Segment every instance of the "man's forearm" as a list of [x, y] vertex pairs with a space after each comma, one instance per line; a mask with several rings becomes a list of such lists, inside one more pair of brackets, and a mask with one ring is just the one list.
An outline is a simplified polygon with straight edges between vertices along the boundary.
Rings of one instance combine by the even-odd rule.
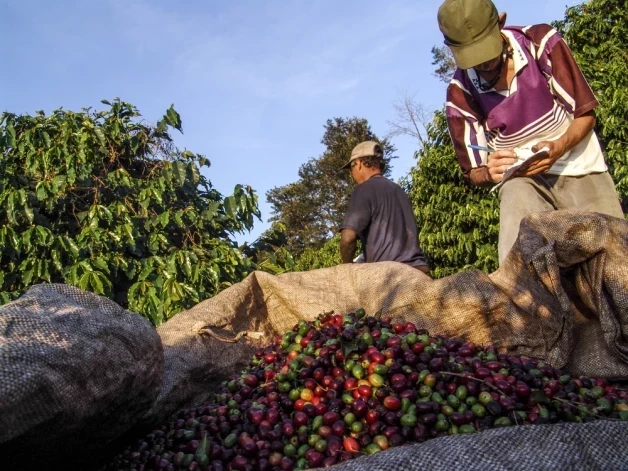
[[594, 128], [596, 123], [596, 119], [593, 110], [575, 119], [570, 125], [565, 133], [557, 140], [560, 142], [563, 154], [570, 150], [581, 142], [590, 132]]
[[340, 250], [341, 256], [343, 263], [353, 263], [353, 259], [355, 254], [357, 244], [356, 240], [349, 240], [341, 238], [340, 245]]

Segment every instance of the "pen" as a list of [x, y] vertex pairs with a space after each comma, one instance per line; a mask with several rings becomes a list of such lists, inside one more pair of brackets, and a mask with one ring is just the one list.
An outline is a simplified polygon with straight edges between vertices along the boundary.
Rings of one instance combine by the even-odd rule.
[[475, 150], [479, 150], [489, 152], [487, 153], [496, 152], [492, 149], [484, 146], [472, 145], [468, 145], [468, 147]]

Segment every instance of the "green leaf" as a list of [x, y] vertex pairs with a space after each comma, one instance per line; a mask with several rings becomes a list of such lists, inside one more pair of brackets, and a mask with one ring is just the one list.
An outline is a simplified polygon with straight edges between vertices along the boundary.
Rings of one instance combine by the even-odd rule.
[[159, 121], [158, 122], [155, 130], [158, 135], [162, 135], [166, 133], [167, 129], [167, 123], [165, 119], [163, 119]]
[[91, 272], [86, 275], [89, 277], [89, 284], [91, 291], [97, 294], [104, 295], [105, 293], [104, 286], [99, 273], [97, 272]]
[[22, 233], [21, 240], [23, 248], [24, 249], [29, 253], [32, 247], [33, 228], [30, 228]]
[[51, 257], [53, 264], [54, 268], [59, 272], [62, 273], [64, 269], [62, 261], [61, 255], [57, 249], [51, 251]]
[[358, 345], [357, 347], [357, 342], [353, 341], [349, 342], [341, 342], [342, 351], [345, 358], [347, 358], [349, 354], [355, 351], [357, 351]]
[[169, 211], [165, 211], [159, 216], [159, 220], [162, 227], [164, 228], [168, 225], [170, 218], [170, 213]]
[[191, 261], [189, 256], [187, 253], [183, 254], [183, 260], [182, 267], [183, 271], [188, 278], [192, 278], [192, 266]]
[[182, 211], [177, 211], [176, 213], [175, 211], [174, 217], [176, 224], [181, 227], [184, 227], [185, 225], [182, 218], [183, 214]]
[[148, 311], [150, 314], [154, 324], [158, 326], [162, 324], [164, 320], [163, 312], [163, 308], [162, 304], [157, 296], [154, 292], [150, 292], [148, 296]]
[[30, 286], [34, 276], [36, 268], [33, 262], [32, 262], [28, 264], [29, 268], [25, 270], [22, 271], [22, 277], [21, 275], [23, 285], [26, 286]]
[[234, 196], [230, 196], [226, 198], [225, 198], [224, 202], [225, 210], [226, 214], [233, 219], [237, 219], [237, 205]]
[[147, 279], [150, 275], [152, 275], [154, 271], [154, 267], [150, 266], [148, 266], [142, 270], [139, 275], [138, 278], [139, 281], [143, 281]]
[[34, 214], [33, 209], [27, 206], [24, 206], [23, 211], [23, 213], [28, 222], [32, 224], [34, 220]]
[[52, 146], [52, 142], [48, 133], [44, 131], [42, 134], [45, 144], [46, 147], [49, 148]]
[[12, 122], [8, 121], [5, 127], [5, 130], [7, 138], [7, 143], [9, 147], [14, 148], [16, 147], [16, 132], [13, 126]]
[[98, 213], [100, 218], [105, 220], [106, 221], [110, 222], [113, 220], [113, 216], [111, 212], [107, 207], [100, 205], [98, 207]]
[[538, 404], [550, 404], [550, 401], [546, 394], [543, 390], [534, 390], [533, 393], [533, 397], [534, 401]]
[[90, 290], [91, 286], [90, 279], [90, 273], [84, 273], [79, 280], [78, 285], [79, 288], [85, 291], [86, 291]]
[[99, 127], [95, 127], [94, 130], [94, 132], [97, 138], [99, 143], [103, 146], [107, 145], [106, 144], [106, 139], [103, 130]]
[[178, 112], [174, 109], [174, 105], [171, 105], [169, 109], [168, 109], [164, 118], [167, 124], [182, 132], [182, 124], [180, 116]]
[[51, 276], [50, 269], [51, 261], [49, 260], [43, 259], [45, 260], [40, 260], [40, 262], [38, 266], [38, 277], [41, 279], [46, 281], [50, 283], [51, 281]]
[[48, 194], [46, 190], [44, 182], [39, 182], [36, 187], [36, 195], [39, 200], [45, 200]]
[[52, 244], [54, 239], [50, 230], [42, 226], [36, 226], [35, 230], [36, 229], [38, 237], [38, 242], [40, 246], [50, 247]]
[[93, 258], [91, 261], [92, 265], [97, 268], [107, 273], [109, 273], [109, 266], [107, 262], [103, 259], [99, 257], [97, 258]]
[[186, 178], [186, 166], [184, 162], [179, 161], [175, 161], [172, 165], [172, 170], [174, 178], [178, 181], [179, 185], [184, 185]]

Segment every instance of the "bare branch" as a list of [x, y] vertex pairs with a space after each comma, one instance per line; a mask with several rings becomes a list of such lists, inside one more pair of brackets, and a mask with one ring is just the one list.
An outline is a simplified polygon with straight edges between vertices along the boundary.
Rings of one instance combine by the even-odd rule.
[[393, 107], [395, 114], [394, 119], [386, 121], [390, 128], [386, 138], [390, 138], [404, 135], [416, 138], [422, 147], [425, 142], [424, 134], [427, 125], [431, 122], [434, 110], [431, 109], [415, 101], [416, 92], [413, 96], [406, 91], [402, 91], [397, 100], [393, 103]]

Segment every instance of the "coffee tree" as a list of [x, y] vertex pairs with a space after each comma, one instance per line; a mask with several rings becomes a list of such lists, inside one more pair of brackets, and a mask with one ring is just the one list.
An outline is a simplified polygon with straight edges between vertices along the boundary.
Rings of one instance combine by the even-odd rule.
[[285, 225], [279, 222], [274, 222], [258, 239], [251, 243], [245, 243], [239, 250], [254, 262], [255, 269], [267, 272], [276, 275], [295, 270], [295, 261], [292, 254], [286, 247], [288, 237]]
[[[340, 253], [340, 235], [338, 233], [330, 239], [319, 249], [311, 248], [307, 249], [297, 258], [295, 270], [298, 271], [306, 271], [320, 268], [324, 268], [339, 265], [343, 262]], [[361, 251], [361, 246], [358, 240], [358, 248], [356, 251], [356, 257]]]
[[497, 269], [497, 241], [499, 226], [499, 206], [496, 195], [483, 188], [473, 187], [465, 182], [456, 158], [448, 131], [446, 120], [443, 111], [435, 113], [434, 120], [427, 127], [427, 136], [424, 146], [415, 156], [418, 161], [417, 165], [411, 170], [408, 181], [409, 196], [413, 206], [417, 224], [420, 229], [419, 242], [428, 259], [432, 274], [436, 278], [471, 269], [479, 269], [489, 273]]
[[552, 23], [563, 36], [600, 103], [596, 110], [597, 124], [596, 129], [604, 150], [605, 156], [625, 211], [628, 207], [628, 161], [626, 149], [628, 148], [628, 48], [626, 42], [628, 35], [628, 2], [624, 0], [593, 0], [566, 9], [564, 20]]
[[33, 116], [2, 113], [0, 123], [0, 298], [4, 303], [24, 293], [30, 285], [44, 282], [69, 284], [113, 299], [126, 308], [141, 313], [156, 325], [246, 276], [252, 268], [251, 261], [239, 252], [231, 236], [252, 227], [255, 216], [259, 217], [256, 194], [249, 186], [236, 185], [232, 195], [223, 197], [200, 172], [201, 167], [210, 165], [207, 159], [188, 150], [181, 151], [174, 146], [169, 132], [171, 127], [181, 131], [181, 118], [172, 106], [154, 127], [139, 120], [140, 114], [132, 104], [117, 100], [103, 103], [109, 107], [102, 112], [85, 109], [80, 112], [56, 110], [48, 116], [39, 111]]
[[[311, 247], [306, 248], [304, 252], [295, 257], [286, 246], [288, 236], [286, 227], [281, 223], [275, 223], [254, 243], [245, 245], [240, 249], [255, 263], [255, 268], [273, 274], [281, 274], [286, 272], [305, 271], [335, 266], [342, 263], [339, 246], [340, 242], [340, 235], [336, 234], [319, 248]], [[358, 240], [356, 255], [361, 252], [361, 244]]]

